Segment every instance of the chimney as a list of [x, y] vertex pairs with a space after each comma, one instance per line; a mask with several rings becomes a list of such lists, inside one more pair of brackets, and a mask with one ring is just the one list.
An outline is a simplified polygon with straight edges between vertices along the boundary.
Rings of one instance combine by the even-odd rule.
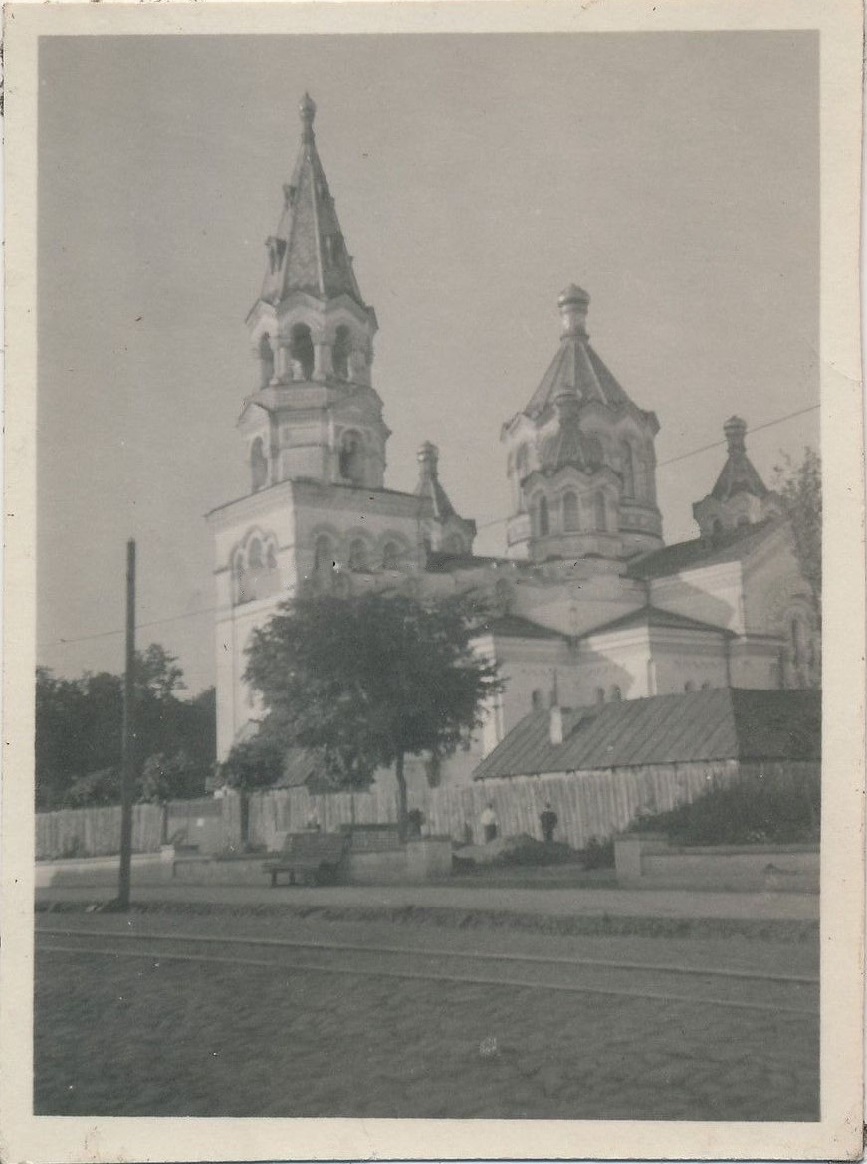
[[552, 746], [557, 746], [563, 743], [563, 723], [562, 712], [559, 702], [557, 671], [553, 672], [553, 686], [551, 694], [551, 703], [549, 711], [549, 740]]
[[563, 744], [563, 726], [562, 709], [557, 705], [553, 705], [549, 710], [549, 740], [552, 746], [557, 746]]

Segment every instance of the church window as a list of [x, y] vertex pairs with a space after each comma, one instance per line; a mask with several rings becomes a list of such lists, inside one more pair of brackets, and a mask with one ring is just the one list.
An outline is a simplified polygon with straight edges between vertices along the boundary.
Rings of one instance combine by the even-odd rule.
[[253, 534], [249, 539], [246, 546], [238, 549], [233, 559], [233, 596], [235, 604], [241, 604], [265, 598], [279, 591], [280, 587], [280, 578], [275, 541], [269, 536], [264, 539], [258, 534]]
[[250, 543], [248, 551], [248, 565], [251, 570], [261, 569], [263, 565], [262, 554], [262, 542], [257, 538], [253, 538]]
[[612, 685], [610, 692], [609, 699], [614, 702], [622, 701], [622, 695], [621, 688], [617, 685]]
[[267, 334], [263, 334], [260, 340], [258, 349], [260, 364], [260, 382], [262, 388], [266, 387], [274, 376], [274, 353], [270, 338]]
[[586, 437], [584, 441], [584, 451], [587, 462], [591, 470], [596, 470], [602, 466], [604, 459], [602, 444], [598, 437], [592, 435]]
[[601, 687], [597, 687], [595, 691], [595, 700], [596, 704], [603, 704], [605, 701], [605, 690]]
[[576, 494], [570, 491], [564, 494], [563, 499], [563, 522], [564, 530], [569, 531], [574, 531], [579, 529], [579, 517], [578, 502]]
[[527, 475], [529, 460], [529, 452], [526, 444], [522, 444], [518, 449], [515, 463], [516, 471], [519, 481], [523, 480]]
[[538, 526], [539, 536], [544, 536], [548, 535], [550, 528], [549, 511], [547, 498], [543, 496], [539, 499], [538, 510]]
[[298, 324], [293, 327], [291, 335], [290, 354], [293, 366], [293, 379], [311, 380], [314, 370], [314, 347], [310, 328], [304, 324]]
[[382, 559], [382, 567], [386, 570], [394, 570], [399, 569], [401, 557], [400, 548], [394, 541], [388, 541], [383, 548]]
[[607, 528], [607, 524], [605, 500], [604, 494], [600, 491], [593, 494], [594, 514], [594, 522], [596, 530], [605, 531]]
[[356, 572], [365, 572], [368, 568], [368, 559], [367, 550], [364, 542], [360, 537], [352, 540], [349, 546], [348, 559], [348, 565], [350, 570]]
[[532, 706], [534, 710], [539, 710], [545, 707], [544, 694], [541, 689], [535, 689], [532, 693]]
[[335, 375], [339, 380], [349, 380], [349, 357], [351, 346], [349, 327], [342, 325], [337, 328], [332, 349], [332, 365]]
[[628, 442], [624, 442], [621, 449], [622, 479], [623, 495], [628, 498], [634, 498], [636, 494], [635, 488], [636, 484], [635, 463], [635, 456], [633, 448]]
[[252, 489], [254, 492], [266, 486], [268, 481], [268, 462], [264, 450], [264, 443], [262, 437], [258, 437], [252, 442], [250, 460]]
[[319, 575], [330, 575], [336, 565], [333, 543], [327, 535], [320, 535], [316, 540], [314, 554], [314, 570]]
[[266, 559], [266, 565], [269, 570], [276, 570], [277, 568], [276, 548], [273, 544], [269, 544], [267, 548]]
[[355, 432], [345, 432], [341, 439], [339, 458], [339, 472], [341, 477], [354, 483], [360, 483], [363, 475], [363, 453], [360, 435]]

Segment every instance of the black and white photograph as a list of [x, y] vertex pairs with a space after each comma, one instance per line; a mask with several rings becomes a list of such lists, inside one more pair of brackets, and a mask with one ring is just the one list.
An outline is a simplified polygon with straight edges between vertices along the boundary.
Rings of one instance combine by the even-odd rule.
[[625, 1153], [629, 1126], [659, 1135], [665, 1156], [755, 1154], [773, 1128], [789, 1129], [786, 1152], [836, 1160], [860, 1144], [863, 704], [863, 495], [857, 309], [860, 9], [836, 2], [819, 19], [783, 20], [787, 5], [758, 5], [765, 18], [734, 27], [724, 5], [699, 5], [691, 27], [635, 4], [588, 14], [552, 4], [549, 21], [500, 3], [470, 26], [471, 5], [267, 5], [254, 32], [237, 5], [7, 7], [12, 178], [7, 209], [10, 368], [7, 460], [5, 913], [30, 934], [19, 953], [4, 937], [7, 977], [26, 1017], [15, 1072], [7, 1048], [2, 1081], [30, 1131], [3, 1160], [203, 1159], [201, 1143], [157, 1138], [178, 1119], [237, 1130], [211, 1135], [208, 1158], [357, 1158], [390, 1150], [363, 1136], [316, 1147], [314, 1130], [423, 1126], [401, 1156], [553, 1156], [580, 1156]]

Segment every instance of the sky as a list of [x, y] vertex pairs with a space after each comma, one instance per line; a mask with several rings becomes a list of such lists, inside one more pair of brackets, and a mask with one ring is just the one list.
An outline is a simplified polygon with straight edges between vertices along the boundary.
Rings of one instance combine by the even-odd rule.
[[248, 491], [244, 448], [234, 422], [258, 381], [244, 323], [262, 284], [266, 237], [275, 229], [299, 145], [298, 101], [308, 89], [317, 103], [317, 141], [363, 296], [379, 318], [373, 375], [391, 430], [386, 485], [412, 490], [423, 439], [440, 446], [440, 477], [459, 512], [478, 521], [477, 553], [501, 553], [509, 501], [500, 426], [527, 403], [558, 348], [557, 294], [574, 280], [591, 294], [588, 327], [593, 345], [637, 405], [658, 414], [658, 492], [667, 543], [696, 536], [690, 506], [710, 490], [725, 458], [720, 443], [723, 422], [736, 412], [750, 424], [747, 449], [768, 484], [780, 460], [818, 443], [818, 39], [805, 31], [532, 35], [52, 37], [40, 46], [37, 454], [37, 659], [61, 676], [123, 667], [125, 541], [138, 541], [138, 645], [158, 642], [180, 659], [191, 694], [214, 682], [213, 553], [206, 512]]

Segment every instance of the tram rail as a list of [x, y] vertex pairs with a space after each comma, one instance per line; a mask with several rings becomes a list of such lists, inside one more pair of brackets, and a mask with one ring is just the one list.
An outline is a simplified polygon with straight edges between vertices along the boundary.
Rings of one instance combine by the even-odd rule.
[[[520, 953], [512, 953], [247, 936], [208, 935], [178, 932], [120, 932], [94, 928], [37, 927], [38, 953], [72, 956], [139, 958], [158, 966], [168, 962], [208, 963], [277, 969], [291, 973], [316, 973], [562, 992], [815, 1016], [818, 1012], [818, 977], [808, 975], [722, 967], [694, 967], [664, 963]], [[532, 970], [532, 977], [514, 976]]]

